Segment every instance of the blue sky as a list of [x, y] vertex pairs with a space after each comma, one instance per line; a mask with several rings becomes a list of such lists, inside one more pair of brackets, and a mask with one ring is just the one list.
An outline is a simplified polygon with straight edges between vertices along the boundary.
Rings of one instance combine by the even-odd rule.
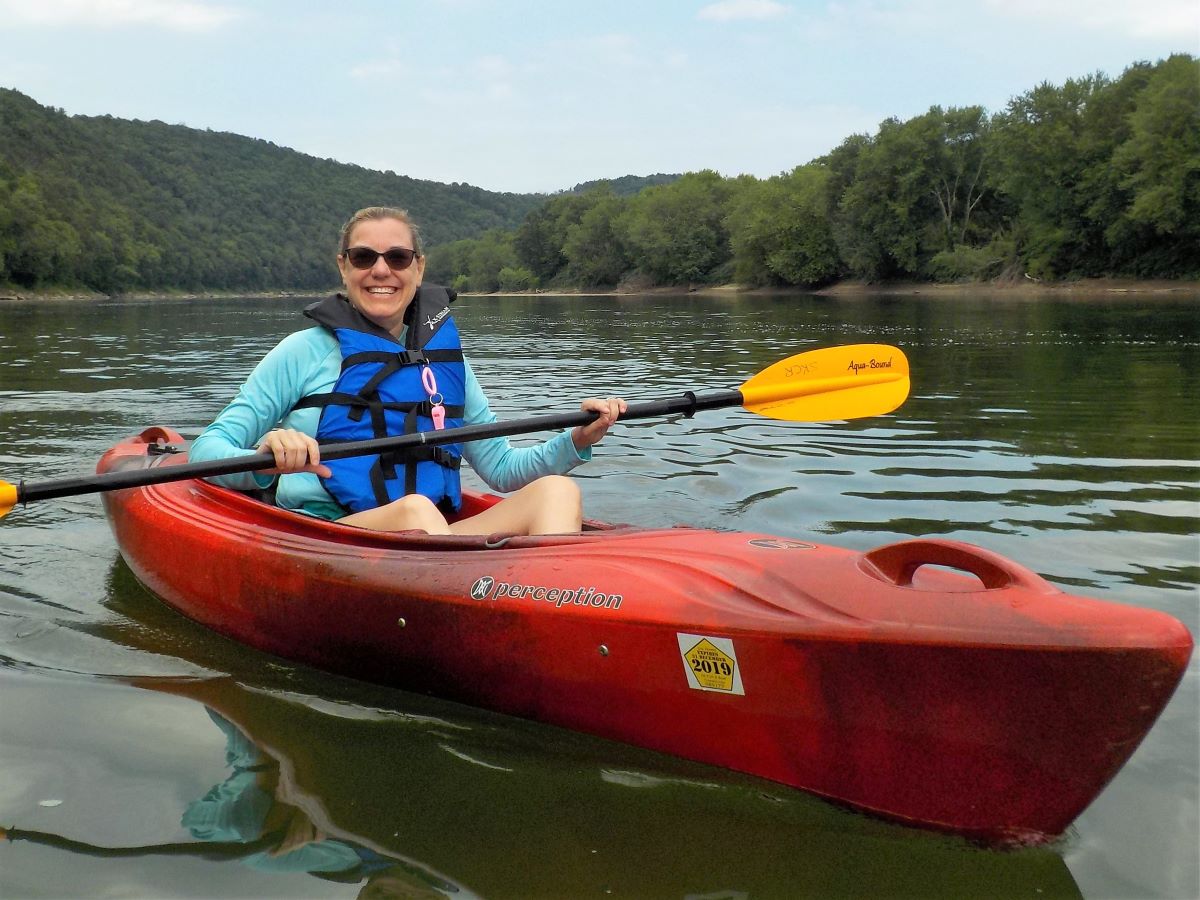
[[1155, 60], [1179, 51], [1200, 54], [1199, 0], [776, 0], [545, 2], [510, 0], [324, 3], [289, 0], [0, 0], [0, 84], [72, 113], [150, 119], [259, 137], [309, 154], [443, 182], [466, 182], [496, 191], [556, 191], [596, 178], [713, 168], [726, 175], [770, 176], [822, 155], [854, 132], [872, 132], [886, 116], [911, 117], [934, 106], [981, 104], [993, 111], [1038, 83], [1103, 71], [1114, 77], [1135, 60]]

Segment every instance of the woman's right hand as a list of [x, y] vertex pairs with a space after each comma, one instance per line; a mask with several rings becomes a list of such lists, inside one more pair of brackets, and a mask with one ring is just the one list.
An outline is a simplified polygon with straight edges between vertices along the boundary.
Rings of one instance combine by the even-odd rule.
[[308, 434], [292, 429], [275, 429], [264, 436], [257, 449], [259, 453], [273, 453], [276, 463], [276, 468], [264, 471], [268, 474], [287, 474], [301, 472], [310, 472], [323, 477], [330, 477], [332, 473], [327, 466], [320, 464], [320, 450], [318, 442]]

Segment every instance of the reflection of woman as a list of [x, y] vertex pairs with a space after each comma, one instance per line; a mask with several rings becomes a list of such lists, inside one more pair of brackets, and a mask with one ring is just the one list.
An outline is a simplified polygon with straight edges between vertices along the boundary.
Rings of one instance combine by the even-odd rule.
[[[275, 347], [251, 374], [235, 399], [194, 443], [189, 454], [195, 462], [257, 452], [273, 452], [280, 477], [277, 494], [279, 505], [357, 526], [381, 530], [421, 529], [430, 533], [487, 534], [499, 532], [529, 534], [579, 531], [582, 515], [578, 487], [562, 475], [582, 462], [627, 406], [618, 398], [584, 400], [581, 408], [597, 413], [595, 421], [533, 447], [513, 448], [505, 438], [421, 448], [397, 457], [376, 455], [322, 463], [317, 439], [350, 440], [496, 421], [463, 353], [445, 289], [422, 284], [425, 263], [416, 227], [403, 210], [375, 206], [357, 212], [344, 227], [336, 260], [346, 292], [309, 307], [306, 314], [321, 326], [292, 334]], [[459, 466], [463, 457], [494, 490], [516, 492], [475, 517], [456, 518], [460, 503]], [[235, 489], [267, 488], [271, 479], [250, 474], [217, 479]]]
[[182, 842], [134, 847], [101, 847], [48, 833], [0, 827], [0, 840], [33, 842], [57, 847], [80, 854], [103, 857], [166, 856], [191, 856], [216, 860], [236, 860], [263, 872], [305, 872], [326, 880], [348, 883], [364, 882], [358, 896], [363, 899], [388, 897], [437, 898], [470, 896], [468, 892], [417, 864], [385, 855], [357, 842], [325, 835], [298, 806], [282, 801], [279, 762], [266, 755], [230, 722], [209, 708], [208, 714], [226, 736], [226, 760], [232, 771], [227, 779], [187, 806], [181, 822], [199, 842]]

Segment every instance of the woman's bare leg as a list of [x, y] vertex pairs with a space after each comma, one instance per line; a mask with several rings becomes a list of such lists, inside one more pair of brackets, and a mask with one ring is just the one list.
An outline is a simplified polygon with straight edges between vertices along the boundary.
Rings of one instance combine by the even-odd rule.
[[582, 520], [582, 501], [578, 486], [570, 478], [553, 475], [540, 478], [500, 501], [490, 508], [472, 517], [458, 521], [449, 526], [452, 534], [520, 534], [524, 535], [574, 533], [580, 532]]
[[339, 519], [339, 523], [380, 531], [422, 530], [432, 534], [452, 534], [446, 519], [429, 498], [413, 493], [383, 506], [353, 514]]

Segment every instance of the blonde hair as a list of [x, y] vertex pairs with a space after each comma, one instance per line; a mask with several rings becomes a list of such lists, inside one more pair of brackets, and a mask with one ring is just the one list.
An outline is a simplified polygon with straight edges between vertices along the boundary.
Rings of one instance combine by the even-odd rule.
[[339, 255], [344, 255], [349, 246], [350, 237], [355, 227], [362, 222], [375, 220], [394, 219], [408, 226], [412, 235], [413, 243], [413, 249], [418, 256], [422, 255], [422, 249], [419, 228], [407, 211], [399, 208], [379, 206], [373, 206], [360, 209], [347, 220], [342, 229], [339, 245]]

